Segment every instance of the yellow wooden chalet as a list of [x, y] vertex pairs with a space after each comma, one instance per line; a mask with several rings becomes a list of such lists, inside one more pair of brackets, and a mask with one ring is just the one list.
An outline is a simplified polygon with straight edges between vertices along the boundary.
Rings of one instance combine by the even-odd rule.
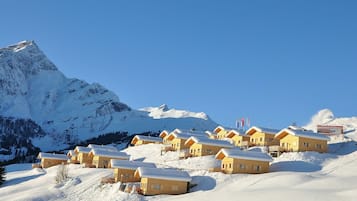
[[242, 131], [237, 130], [233, 129], [234, 130], [230, 130], [226, 135], [226, 138], [228, 138], [232, 140], [234, 145], [240, 147], [247, 146], [249, 145], [250, 137], [248, 136]]
[[161, 139], [163, 138], [157, 137], [147, 136], [141, 135], [138, 135], [134, 136], [134, 137], [131, 142], [132, 145], [137, 146], [145, 144], [150, 144], [152, 143], [157, 144], [161, 144], [163, 140]]
[[250, 137], [250, 146], [268, 146], [279, 145], [279, 140], [275, 138], [275, 134], [279, 132], [279, 130], [275, 129], [260, 127], [252, 126], [254, 127], [252, 127], [246, 131], [246, 135]]
[[175, 133], [173, 132], [167, 136], [167, 139], [170, 143], [173, 151], [177, 151], [185, 149], [189, 149], [189, 146], [187, 145], [185, 145], [186, 140], [190, 138], [192, 135], [188, 133]]
[[42, 168], [46, 168], [54, 166], [61, 164], [67, 164], [68, 159], [67, 155], [63, 154], [47, 153], [40, 152], [37, 158], [41, 160], [40, 165]]
[[243, 151], [239, 149], [221, 149], [216, 155], [216, 159], [221, 160], [221, 171], [228, 174], [245, 173], [253, 173], [251, 174], [265, 173], [269, 172], [269, 163], [272, 162], [272, 157], [266, 153], [251, 151]]
[[90, 151], [89, 156], [90, 157], [92, 158], [92, 164], [97, 168], [108, 168], [110, 163], [111, 158], [112, 159], [127, 160], [131, 159], [129, 158], [131, 157], [124, 152], [116, 151], [111, 150], [94, 148]]
[[285, 128], [275, 135], [276, 139], [280, 140], [280, 146], [283, 152], [284, 151], [290, 152], [309, 151], [314, 151], [322, 153], [327, 152], [328, 148], [328, 146], [327, 142], [330, 138], [322, 134], [311, 132], [313, 131], [299, 130], [295, 130], [287, 128]]
[[137, 168], [142, 167], [156, 168], [156, 166], [154, 163], [150, 163], [138, 161], [120, 160], [115, 159], [111, 159], [110, 165], [109, 167], [114, 169], [114, 174], [115, 182], [140, 182], [140, 178], [136, 177], [134, 177], [134, 174], [137, 169]]
[[77, 160], [77, 154], [73, 151], [75, 150], [70, 150], [67, 152], [67, 156], [69, 159], [70, 163], [76, 164], [80, 162]]
[[77, 161], [81, 164], [92, 164], [92, 159], [93, 158], [89, 157], [89, 153], [91, 150], [91, 148], [87, 147], [80, 146], [76, 146], [74, 150], [74, 152], [77, 156]]
[[231, 128], [227, 128], [220, 126], [216, 127], [214, 130], [215, 135], [216, 133], [216, 139], [221, 139], [219, 140], [226, 138], [227, 133], [231, 130], [232, 130]]
[[193, 136], [186, 140], [185, 145], [185, 146], [189, 146], [189, 152], [190, 156], [195, 157], [210, 155], [214, 155], [218, 153], [218, 151], [222, 148], [231, 148], [235, 147], [230, 142], [223, 140], [218, 140], [210, 139], [205, 137], [201, 137]]
[[190, 176], [187, 172], [173, 169], [151, 168], [143, 167], [139, 167], [135, 173], [135, 177], [140, 178], [140, 193], [144, 195], [151, 195], [168, 194], [173, 195], [187, 193], [189, 188], [189, 184], [192, 180]]

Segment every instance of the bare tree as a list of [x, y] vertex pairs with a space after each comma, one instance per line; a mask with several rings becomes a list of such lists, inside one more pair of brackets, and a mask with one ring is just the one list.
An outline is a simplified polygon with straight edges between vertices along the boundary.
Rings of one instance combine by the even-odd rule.
[[55, 180], [57, 184], [61, 183], [67, 179], [69, 178], [68, 173], [68, 165], [66, 165], [62, 163], [62, 164], [58, 166], [57, 173], [55, 177]]

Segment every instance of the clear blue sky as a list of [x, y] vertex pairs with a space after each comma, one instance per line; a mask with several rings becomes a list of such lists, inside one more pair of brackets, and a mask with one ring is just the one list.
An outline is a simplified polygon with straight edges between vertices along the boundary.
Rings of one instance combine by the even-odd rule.
[[357, 115], [357, 1], [350, 0], [340, 1], [285, 1], [206, 1], [179, 0], [147, 1], [33, 1], [3, 0], [0, 9], [0, 45], [5, 46], [23, 40], [35, 40], [40, 47], [65, 75], [82, 79], [91, 82], [97, 82], [115, 92], [121, 100], [134, 108], [149, 106], [158, 106], [164, 103], [173, 108], [205, 112], [215, 121], [227, 126], [233, 126], [236, 119], [242, 117], [250, 117], [253, 124], [263, 126], [280, 128], [295, 122], [303, 126], [319, 109], [330, 108], [338, 116], [348, 116]]

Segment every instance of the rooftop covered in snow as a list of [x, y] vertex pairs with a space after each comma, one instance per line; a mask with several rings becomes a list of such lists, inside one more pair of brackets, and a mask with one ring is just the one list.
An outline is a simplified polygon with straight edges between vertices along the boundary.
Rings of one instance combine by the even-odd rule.
[[68, 159], [67, 155], [63, 154], [48, 153], [40, 152], [38, 156], [39, 159], [46, 158], [44, 159], [49, 159], [60, 160], [67, 161]]
[[141, 140], [151, 142], [162, 142], [162, 138], [158, 137], [149, 136], [139, 135], [135, 135], [133, 139], [132, 140], [132, 144], [139, 140]]
[[136, 177], [147, 178], [152, 178], [165, 180], [182, 181], [189, 182], [192, 180], [190, 176], [187, 172], [179, 170], [173, 169], [155, 168], [141, 167], [140, 167], [136, 170], [135, 175]]
[[74, 150], [76, 153], [89, 153], [90, 152], [92, 148], [80, 146], [76, 146]]
[[128, 169], [135, 170], [140, 167], [143, 167], [156, 168], [156, 165], [153, 163], [144, 162], [138, 161], [120, 160], [115, 159], [111, 159], [110, 166], [111, 168], [115, 168]]
[[247, 136], [248, 135], [251, 135], [255, 133], [256, 132], [258, 132], [270, 134], [274, 134], [274, 135], [280, 131], [281, 130], [275, 129], [262, 127], [258, 127], [254, 126], [252, 127], [246, 131]]
[[208, 145], [221, 147], [230, 148], [235, 147], [230, 142], [222, 140], [216, 140], [203, 137], [201, 137], [193, 136], [186, 140], [185, 145], [189, 145], [190, 146], [195, 143], [199, 144], [203, 144]]
[[313, 139], [322, 140], [328, 141], [329, 139], [330, 138], [322, 134], [317, 133], [310, 131], [298, 130], [294, 130], [287, 128], [286, 128], [282, 130], [275, 135], [275, 138], [280, 139], [281, 139], [287, 135], [291, 135], [301, 137]]
[[225, 157], [240, 159], [251, 160], [261, 161], [272, 162], [273, 160], [271, 156], [265, 153], [252, 151], [243, 151], [239, 149], [221, 149], [216, 155], [216, 159], [222, 160]]
[[130, 159], [130, 155], [129, 155], [124, 152], [108, 150], [102, 149], [98, 149], [94, 148], [90, 151], [89, 155], [96, 156], [100, 156], [115, 159], [121, 159], [128, 160]]

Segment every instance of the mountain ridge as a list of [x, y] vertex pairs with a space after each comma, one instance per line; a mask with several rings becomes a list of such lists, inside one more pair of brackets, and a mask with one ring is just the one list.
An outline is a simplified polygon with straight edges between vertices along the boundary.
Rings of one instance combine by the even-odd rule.
[[162, 108], [152, 107], [150, 111], [143, 109], [133, 109], [121, 101], [118, 96], [98, 83], [90, 83], [74, 78], [68, 78], [51, 62], [34, 41], [22, 41], [16, 44], [0, 49], [0, 115], [7, 117], [15, 117], [21, 119], [30, 119], [35, 122], [46, 132], [45, 136], [33, 138], [32, 143], [43, 150], [51, 150], [64, 148], [68, 145], [107, 133], [122, 131], [131, 134], [152, 131], [156, 132], [165, 129], [174, 129], [178, 127], [187, 129], [210, 130], [218, 125], [203, 113], [197, 113], [181, 110], [170, 109], [166, 106]]

